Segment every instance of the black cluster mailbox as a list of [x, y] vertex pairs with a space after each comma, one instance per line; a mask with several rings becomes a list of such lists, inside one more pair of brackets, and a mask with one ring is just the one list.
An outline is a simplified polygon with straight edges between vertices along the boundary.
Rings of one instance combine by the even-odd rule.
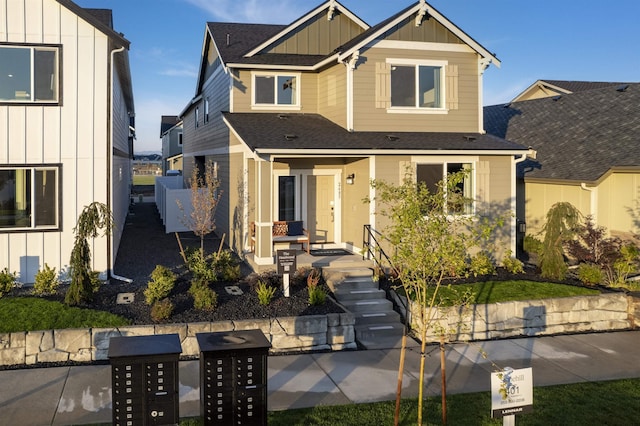
[[196, 334], [200, 350], [200, 360], [201, 390], [200, 395], [201, 413], [205, 425], [231, 425], [258, 426], [267, 424], [267, 360], [270, 343], [260, 330], [245, 330], [240, 331], [205, 333]]
[[178, 334], [163, 335], [115, 337], [110, 339], [108, 355], [112, 368], [112, 424], [117, 426], [158, 425], [177, 425], [179, 421], [179, 357], [182, 350]]

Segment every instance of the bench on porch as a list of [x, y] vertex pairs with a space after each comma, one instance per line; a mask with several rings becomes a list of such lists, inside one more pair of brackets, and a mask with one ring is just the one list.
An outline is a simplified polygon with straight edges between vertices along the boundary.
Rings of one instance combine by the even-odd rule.
[[[272, 229], [272, 238], [273, 246], [278, 243], [289, 243], [300, 244], [302, 250], [305, 250], [305, 242], [306, 244], [306, 252], [310, 253], [310, 244], [309, 233], [303, 226], [303, 221], [274, 221]], [[251, 248], [251, 252], [254, 252], [255, 248], [255, 223], [251, 222], [250, 228]]]

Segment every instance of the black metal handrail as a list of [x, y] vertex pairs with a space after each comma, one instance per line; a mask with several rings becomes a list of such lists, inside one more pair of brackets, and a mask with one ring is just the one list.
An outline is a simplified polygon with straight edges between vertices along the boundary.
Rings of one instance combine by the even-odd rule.
[[385, 236], [375, 229], [370, 225], [364, 225], [363, 230], [363, 254], [362, 252], [363, 259], [372, 260], [378, 269], [386, 275], [387, 275], [389, 269], [392, 269], [392, 264], [391, 260], [382, 247], [379, 240], [388, 240]]

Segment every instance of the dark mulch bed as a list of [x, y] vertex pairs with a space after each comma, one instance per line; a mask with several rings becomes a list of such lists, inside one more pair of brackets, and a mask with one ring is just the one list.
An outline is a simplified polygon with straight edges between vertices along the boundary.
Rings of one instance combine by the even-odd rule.
[[[146, 304], [144, 293], [146, 285], [133, 284], [112, 280], [108, 283], [101, 285], [92, 302], [81, 306], [87, 308], [109, 312], [127, 318], [135, 325], [162, 323], [177, 323], [256, 319], [310, 315], [322, 315], [330, 313], [341, 313], [345, 311], [329, 296], [323, 305], [313, 306], [308, 304], [308, 290], [305, 282], [292, 280], [289, 297], [285, 297], [281, 286], [271, 303], [266, 306], [260, 304], [254, 287], [260, 276], [253, 274], [237, 282], [213, 282], [209, 286], [217, 292], [218, 304], [214, 311], [210, 312], [194, 309], [193, 298], [188, 292], [190, 285], [190, 274], [185, 274], [178, 281], [169, 298], [174, 305], [173, 313], [169, 319], [157, 322], [151, 319], [151, 307]], [[46, 296], [45, 299], [63, 302], [68, 285], [63, 285], [55, 295]], [[117, 296], [121, 293], [134, 293], [133, 302], [128, 304], [116, 304]], [[14, 290], [10, 295], [17, 296], [29, 296], [32, 290], [28, 288]], [[229, 286], [236, 286], [242, 291], [242, 295], [231, 295], [224, 288]], [[271, 283], [276, 279], [271, 273], [268, 278]], [[326, 285], [321, 283], [321, 287], [328, 292]]]

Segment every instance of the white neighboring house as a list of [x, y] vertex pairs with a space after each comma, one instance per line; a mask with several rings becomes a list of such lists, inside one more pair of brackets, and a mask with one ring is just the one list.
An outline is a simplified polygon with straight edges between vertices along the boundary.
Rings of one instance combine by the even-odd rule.
[[74, 240], [73, 229], [84, 207], [95, 201], [108, 205], [113, 214], [116, 226], [112, 236], [98, 238], [91, 242], [93, 268], [98, 271], [112, 273], [129, 205], [134, 132], [134, 103], [128, 56], [129, 41], [113, 29], [111, 11], [104, 9], [84, 9], [69, 0], [12, 0], [0, 2], [0, 80], [0, 268], [19, 273], [19, 281], [32, 284], [35, 274], [46, 264], [66, 272]]

